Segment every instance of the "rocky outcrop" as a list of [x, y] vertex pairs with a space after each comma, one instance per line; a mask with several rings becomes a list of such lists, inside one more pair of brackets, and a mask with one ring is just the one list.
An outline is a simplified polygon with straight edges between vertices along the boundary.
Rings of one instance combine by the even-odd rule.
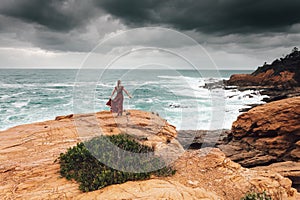
[[232, 75], [228, 81], [226, 83], [229, 85], [233, 85], [245, 87], [246, 86], [268, 86], [271, 88], [275, 87], [279, 89], [290, 88], [294, 86], [298, 86], [298, 82], [294, 79], [295, 73], [296, 72], [283, 71], [278, 74], [275, 74], [275, 72], [273, 69], [269, 69], [269, 70], [255, 74], [236, 74]]
[[128, 133], [132, 135], [140, 142], [153, 147], [157, 154], [163, 154], [171, 157], [175, 155], [180, 156], [183, 151], [181, 146], [175, 138], [177, 134], [175, 127], [166, 122], [165, 120], [151, 113], [141, 111], [131, 110], [125, 113], [122, 117], [114, 117], [110, 112], [106, 111], [90, 114], [59, 116], [54, 120], [18, 126], [7, 130], [0, 132], [0, 195], [2, 199], [60, 199], [74, 197], [81, 193], [78, 189], [78, 185], [74, 182], [68, 181], [63, 178], [59, 178], [59, 164], [55, 162], [61, 152], [65, 152], [67, 148], [73, 146], [77, 143], [100, 134], [111, 134]]
[[259, 90], [262, 95], [266, 95], [269, 97], [262, 100], [268, 102], [299, 96], [300, 96], [300, 52], [296, 47], [290, 54], [285, 57], [276, 60], [270, 64], [265, 64], [261, 67], [257, 67], [259, 68], [251, 74], [235, 74], [231, 76], [229, 80], [224, 81], [225, 87], [230, 89], [232, 86], [236, 86], [240, 90], [248, 90], [250, 89]]
[[283, 58], [275, 60], [272, 64], [264, 64], [264, 66], [260, 67], [255, 71], [251, 74], [238, 74], [232, 75], [228, 81], [226, 81], [226, 85], [232, 85], [244, 87], [247, 86], [257, 86], [262, 87], [266, 86], [283, 90], [294, 87], [300, 87], [300, 52], [298, 49], [294, 49], [290, 54]]
[[[290, 139], [294, 136], [295, 137], [300, 136], [300, 97], [295, 97], [287, 99], [273, 102], [256, 107], [247, 112], [240, 115], [237, 120], [233, 123], [231, 132], [235, 138], [242, 138], [246, 136], [254, 136], [262, 138], [267, 137], [271, 137], [288, 135]], [[294, 144], [297, 139], [295, 140], [291, 139]]]
[[[283, 199], [296, 199], [298, 194], [291, 186], [291, 181], [276, 173], [267, 173], [263, 170], [251, 170], [244, 168], [225, 157], [224, 153], [216, 149], [205, 148], [200, 150], [183, 152], [181, 146], [176, 139], [177, 133], [174, 126], [152, 113], [131, 110], [116, 118], [106, 111], [92, 114], [61, 116], [55, 120], [19, 126], [0, 132], [0, 196], [4, 199], [120, 199], [120, 197], [130, 199], [231, 199], [239, 199], [249, 190], [267, 191], [273, 197], [277, 196]], [[159, 152], [164, 155], [175, 155], [179, 156], [172, 165], [178, 170], [173, 177], [153, 178], [145, 181], [129, 182], [123, 184], [110, 186], [97, 191], [86, 193], [79, 192], [77, 183], [60, 177], [59, 170], [59, 164], [55, 161], [61, 152], [65, 152], [67, 148], [75, 145], [76, 143], [99, 134], [99, 129], [101, 134], [117, 134], [126, 132], [134, 136], [137, 141], [154, 147], [155, 151]], [[172, 153], [167, 154], [166, 150]]]
[[232, 129], [227, 138], [228, 140], [222, 140], [217, 147], [221, 149], [229, 158], [245, 167], [250, 167], [265, 166], [257, 169], [261, 169], [270, 170], [274, 168], [276, 172], [293, 180], [293, 185], [299, 189], [299, 182], [300, 178], [299, 169], [295, 170], [295, 166], [299, 167], [300, 151], [300, 97], [295, 97], [269, 103], [253, 108], [249, 111], [240, 115], [236, 121], [232, 124]]
[[251, 167], [261, 165], [267, 165], [276, 162], [286, 161], [290, 160], [294, 161], [298, 161], [300, 157], [299, 153], [300, 149], [299, 143], [300, 137], [300, 97], [294, 97], [261, 105], [254, 108], [247, 112], [240, 115], [237, 120], [233, 123], [231, 132], [229, 136], [232, 138], [230, 142], [218, 146], [228, 156], [233, 160], [238, 162], [244, 166]]

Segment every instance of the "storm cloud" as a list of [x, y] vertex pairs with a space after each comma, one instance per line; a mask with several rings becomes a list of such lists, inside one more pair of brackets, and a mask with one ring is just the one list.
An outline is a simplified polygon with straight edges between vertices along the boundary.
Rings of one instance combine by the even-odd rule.
[[35, 23], [56, 31], [69, 31], [83, 25], [87, 24], [89, 20], [104, 14], [103, 11], [121, 20], [127, 25], [131, 27], [150, 26], [157, 25], [170, 27], [182, 30], [194, 30], [205, 33], [220, 34], [245, 33], [278, 32], [283, 32], [288, 30], [295, 24], [300, 23], [300, 1], [296, 0], [228, 0], [211, 0], [207, 1], [201, 0], [124, 0], [88, 0], [84, 1], [76, 0], [49, 0], [45, 1], [35, 0], [20, 0], [16, 1], [6, 0], [2, 0], [0, 7], [0, 14], [5, 16], [12, 17], [31, 23]]
[[[183, 33], [191, 37], [213, 54], [219, 57], [222, 65], [226, 62], [226, 66], [239, 66], [244, 60], [248, 60], [247, 66], [254, 67], [266, 60], [269, 61], [288, 52], [300, 43], [300, 0], [281, 1], [277, 0], [83, 0], [1, 0], [0, 9], [0, 49], [3, 53], [3, 64], [8, 57], [12, 58], [28, 49], [28, 55], [33, 55], [32, 52], [36, 52], [40, 55], [47, 54], [47, 59], [54, 58], [58, 54], [64, 55], [57, 58], [64, 59], [64, 63], [68, 63], [67, 55], [72, 54], [70, 60], [81, 54], [89, 52], [102, 40], [121, 32], [135, 28], [154, 26], [169, 28]], [[183, 48], [182, 44], [168, 35], [153, 35], [146, 31], [142, 31], [135, 37], [128, 38], [121, 43], [116, 43], [115, 46], [151, 45], [152, 41], [159, 41], [162, 46], [168, 43], [171, 48]], [[14, 65], [14, 59], [10, 63], [4, 66]], [[30, 64], [31, 56], [28, 60], [28, 66]], [[115, 48], [110, 46], [106, 48]]]
[[288, 0], [284, 1], [280, 0], [211, 0], [207, 1], [201, 0], [166, 0], [162, 1], [158, 0], [125, 0], [121, 1], [115, 0], [104, 0], [98, 1], [98, 5], [111, 14], [119, 18], [123, 19], [125, 23], [131, 26], [164, 25], [169, 25], [174, 28], [182, 30], [196, 30], [200, 32], [217, 34], [248, 33], [275, 32], [283, 32], [291, 28], [291, 26], [300, 22], [300, 1], [296, 0]]
[[17, 0], [19, 1], [2, 0], [0, 6], [0, 11], [1, 15], [16, 18], [29, 23], [34, 23], [43, 26], [52, 30], [61, 31], [68, 31], [77, 27], [85, 23], [92, 17], [96, 14], [90, 0], [85, 1], [75, 0], [70, 1], [64, 0], [49, 0], [45, 1], [37, 0]]

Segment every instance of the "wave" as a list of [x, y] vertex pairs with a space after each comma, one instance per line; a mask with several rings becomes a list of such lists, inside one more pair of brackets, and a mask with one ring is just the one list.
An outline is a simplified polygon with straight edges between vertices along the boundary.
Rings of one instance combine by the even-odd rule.
[[97, 83], [97, 87], [102, 87], [109, 88], [113, 88], [114, 86], [109, 84], [99, 83]]
[[37, 85], [33, 84], [16, 84], [2, 83], [1, 85], [0, 83], [0, 88], [5, 88], [3, 89], [8, 88], [19, 88], [30, 87], [34, 87]]
[[24, 107], [28, 105], [29, 101], [25, 101], [27, 102], [15, 102], [11, 104], [16, 108], [20, 108]]
[[22, 94], [26, 94], [26, 92], [20, 92], [18, 93], [14, 93], [10, 95], [5, 95], [1, 96], [0, 100], [1, 99], [8, 99], [12, 97], [16, 97], [22, 95]]

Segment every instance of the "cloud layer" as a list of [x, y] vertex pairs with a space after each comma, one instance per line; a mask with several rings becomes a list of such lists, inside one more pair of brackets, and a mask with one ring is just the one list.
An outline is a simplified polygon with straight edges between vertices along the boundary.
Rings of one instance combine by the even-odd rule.
[[275, 32], [284, 32], [290, 29], [291, 26], [300, 22], [300, 1], [296, 0], [289, 0], [285, 1], [277, 0], [213, 0], [206, 1], [200, 0], [166, 0], [162, 1], [158, 0], [125, 0], [121, 1], [115, 0], [104, 0], [99, 2], [98, 5], [109, 13], [119, 18], [123, 19], [126, 24], [134, 26], [157, 25], [162, 25], [166, 24], [181, 30], [196, 30], [200, 32], [216, 34], [222, 34], [241, 33], [245, 34], [250, 33]]
[[57, 31], [69, 31], [85, 23], [92, 17], [96, 14], [91, 3], [93, 3], [88, 0], [83, 2], [78, 0], [67, 1], [63, 0], [49, 0], [45, 1], [35, 0], [20, 0], [16, 1], [6, 0], [2, 0], [0, 7], [0, 13], [5, 16], [19, 19], [25, 22], [37, 24], [49, 29]]
[[[57, 59], [65, 58], [63, 63], [67, 63], [68, 54], [72, 54], [71, 59], [78, 56], [78, 52], [83, 54], [90, 51], [103, 39], [122, 31], [145, 26], [159, 26], [174, 29], [190, 36], [204, 46], [212, 55], [216, 55], [222, 64], [231, 65], [241, 65], [243, 60], [247, 60], [246, 66], [251, 66], [255, 67], [265, 59], [269, 61], [288, 52], [293, 46], [297, 46], [300, 42], [300, 1], [296, 0], [281, 1], [277, 0], [156, 0], [51, 0], [44, 1], [35, 0], [2, 0], [0, 6], [0, 48], [4, 64], [6, 57], [13, 57], [21, 52], [32, 52], [32, 49], [41, 49], [41, 52], [53, 52], [61, 55]], [[154, 35], [146, 32], [137, 33], [137, 38], [127, 38], [124, 43], [118, 43], [114, 45], [144, 45], [149, 44], [153, 41], [161, 41], [162, 46], [167, 42], [174, 48], [182, 48], [181, 44], [175, 40], [173, 44], [169, 42], [172, 38], [167, 35]], [[8, 65], [14, 65], [11, 60]], [[231, 57], [231, 61], [225, 60]], [[27, 53], [26, 56], [34, 54]], [[162, 40], [157, 40], [158, 36]]]

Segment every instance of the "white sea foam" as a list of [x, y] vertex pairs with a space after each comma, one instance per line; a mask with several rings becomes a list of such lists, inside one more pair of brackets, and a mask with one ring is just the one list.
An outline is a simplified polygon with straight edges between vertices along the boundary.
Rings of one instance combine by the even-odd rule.
[[28, 105], [29, 101], [25, 102], [18, 102], [12, 103], [13, 106], [17, 108], [20, 108]]
[[0, 98], [0, 99], [4, 100], [10, 98], [10, 96], [8, 95], [2, 95]]

